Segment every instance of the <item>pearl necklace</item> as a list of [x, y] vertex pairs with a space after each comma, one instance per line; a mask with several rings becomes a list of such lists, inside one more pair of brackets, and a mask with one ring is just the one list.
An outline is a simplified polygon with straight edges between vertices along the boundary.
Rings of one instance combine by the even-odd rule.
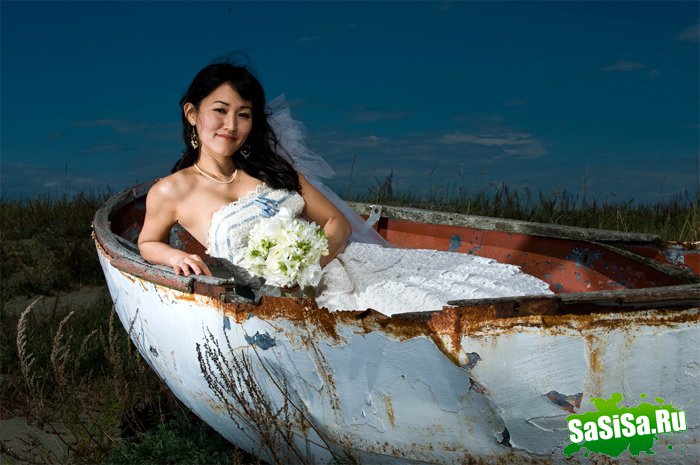
[[217, 183], [222, 184], [228, 184], [232, 183], [235, 179], [237, 174], [237, 170], [235, 170], [233, 174], [229, 180], [224, 181], [217, 179], [200, 168], [198, 166], [195, 162], [193, 165], [200, 174], [209, 179]]

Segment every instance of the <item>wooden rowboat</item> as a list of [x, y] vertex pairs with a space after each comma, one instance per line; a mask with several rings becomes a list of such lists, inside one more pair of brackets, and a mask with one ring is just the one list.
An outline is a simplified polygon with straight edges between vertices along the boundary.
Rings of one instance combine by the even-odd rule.
[[[360, 463], [588, 463], [582, 453], [566, 459], [562, 448], [568, 444], [567, 415], [593, 409], [590, 399], [620, 392], [628, 405], [637, 403], [643, 393], [649, 398], [662, 397], [685, 411], [688, 430], [670, 435], [659, 433], [653, 455], [630, 456], [627, 451], [612, 462], [686, 463], [700, 456], [697, 431], [700, 426], [700, 302], [700, 250], [664, 242], [657, 236], [575, 228], [394, 207], [379, 208], [354, 204], [390, 242], [400, 247], [429, 248], [477, 254], [520, 266], [524, 271], [548, 282], [555, 295], [547, 296], [451, 301], [435, 311], [387, 316], [370, 309], [332, 312], [318, 307], [312, 299], [266, 295], [254, 282], [232, 274], [213, 277], [176, 276], [167, 268], [149, 264], [140, 257], [135, 244], [145, 212], [145, 194], [151, 184], [144, 184], [117, 194], [98, 210], [93, 224], [96, 247], [118, 315], [144, 358], [185, 405], [230, 441], [272, 463], [341, 463], [352, 458]], [[204, 248], [182, 229], [172, 234], [173, 245], [202, 254]]]

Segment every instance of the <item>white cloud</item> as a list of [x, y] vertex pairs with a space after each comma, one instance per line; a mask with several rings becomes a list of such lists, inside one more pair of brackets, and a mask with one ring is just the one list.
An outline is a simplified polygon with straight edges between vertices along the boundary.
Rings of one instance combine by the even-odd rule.
[[378, 147], [382, 145], [388, 145], [391, 141], [390, 139], [373, 135], [352, 139], [348, 139], [341, 141], [337, 141], [346, 147], [355, 148], [363, 148]]
[[394, 120], [401, 119], [407, 116], [408, 113], [400, 111], [359, 111], [353, 114], [353, 118], [355, 121], [363, 123], [369, 122], [373, 122], [383, 120]]
[[647, 68], [647, 65], [642, 63], [625, 60], [618, 60], [616, 63], [603, 68], [604, 71], [609, 72], [629, 72], [643, 69]]
[[682, 41], [695, 42], [700, 42], [700, 23], [690, 27], [684, 30], [678, 34], [677, 38]]
[[542, 144], [528, 133], [507, 128], [501, 128], [474, 134], [426, 132], [387, 136], [375, 134], [350, 136], [346, 133], [339, 132], [316, 134], [308, 140], [311, 148], [325, 157], [336, 171], [335, 183], [345, 189], [351, 178], [354, 188], [363, 183], [373, 186], [375, 177], [382, 176], [393, 168], [395, 182], [415, 183], [420, 184], [429, 173], [434, 173], [432, 182], [444, 183], [457, 182], [483, 168], [504, 169], [515, 161], [526, 162], [544, 157], [546, 151]]
[[517, 156], [521, 158], [538, 158], [546, 154], [546, 150], [536, 141], [526, 146], [513, 148], [505, 148], [504, 150], [505, 154]]
[[502, 133], [478, 134], [451, 133], [441, 136], [437, 141], [445, 145], [454, 145], [459, 144], [492, 147], [501, 149], [501, 155], [505, 155], [516, 156], [520, 158], [537, 158], [546, 154], [546, 151], [539, 141], [534, 138], [529, 133], [507, 132]]

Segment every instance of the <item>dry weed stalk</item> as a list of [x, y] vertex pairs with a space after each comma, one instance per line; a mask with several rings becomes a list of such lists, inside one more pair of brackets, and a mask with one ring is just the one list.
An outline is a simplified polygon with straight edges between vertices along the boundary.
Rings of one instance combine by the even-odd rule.
[[54, 336], [52, 345], [52, 349], [50, 357], [51, 364], [53, 368], [56, 383], [59, 387], [64, 388], [69, 384], [69, 380], [66, 374], [66, 367], [70, 353], [70, 344], [72, 337], [68, 336], [63, 344], [64, 327], [74, 314], [74, 311], [71, 311], [62, 319]]
[[32, 302], [21, 314], [18, 322], [16, 344], [20, 368], [25, 385], [27, 405], [35, 406], [36, 416], [43, 420], [46, 415], [44, 400], [43, 386], [39, 384], [32, 370], [35, 360], [34, 354], [28, 352], [27, 345], [28, 323], [28, 318], [31, 311], [34, 306], [41, 298], [41, 296]]
[[[281, 407], [275, 408], [268, 394], [261, 388], [261, 384], [256, 378], [256, 373], [259, 369], [254, 365], [249, 356], [238, 350], [233, 349], [229, 336], [225, 332], [226, 344], [226, 351], [222, 350], [219, 343], [210, 330], [206, 328], [204, 345], [196, 344], [200, 368], [209, 387], [224, 407], [235, 424], [245, 435], [254, 440], [246, 428], [258, 435], [262, 445], [276, 464], [293, 463], [309, 463], [304, 452], [299, 447], [295, 440], [295, 430], [313, 429], [324, 442], [322, 446], [335, 456], [334, 452], [314, 425], [293, 402], [285, 384], [277, 381], [253, 346], [252, 349], [256, 354], [262, 370], [270, 379], [265, 385], [274, 386], [282, 396], [283, 402]], [[342, 456], [335, 459], [343, 460]]]
[[[99, 445], [99, 438], [95, 437], [92, 426], [86, 425], [81, 416], [84, 406], [79, 399], [80, 395], [78, 388], [72, 382], [75, 378], [73, 371], [69, 370], [69, 361], [74, 359], [70, 350], [71, 336], [65, 337], [67, 324], [73, 315], [73, 310], [61, 320], [52, 340], [49, 362], [51, 367], [35, 367], [36, 356], [28, 351], [29, 333], [29, 318], [32, 308], [40, 299], [36, 300], [24, 310], [20, 316], [17, 327], [17, 350], [20, 368], [26, 389], [26, 404], [31, 407], [31, 416], [39, 421], [39, 425], [46, 433], [50, 433], [58, 441], [51, 444], [36, 434], [30, 434], [26, 442], [40, 458], [41, 463], [81, 463], [75, 457], [87, 457], [86, 449], [94, 449], [94, 445]], [[58, 388], [54, 390], [44, 389], [48, 382]], [[21, 457], [23, 461], [28, 461], [28, 457]], [[50, 403], [51, 410], [46, 409]], [[79, 434], [82, 429], [85, 434]]]
[[[32, 307], [37, 303], [38, 298], [22, 312], [17, 323], [16, 345], [20, 370], [24, 382], [25, 404], [30, 407], [30, 417], [39, 420], [38, 424], [45, 433], [49, 433], [56, 441], [48, 444], [40, 434], [31, 434], [25, 442], [40, 463], [53, 464], [73, 463], [96, 464], [118, 443], [118, 428], [138, 426], [133, 430], [143, 430], [143, 420], [138, 410], [143, 406], [160, 405], [159, 395], [163, 392], [161, 384], [154, 388], [152, 375], [143, 361], [133, 349], [128, 339], [124, 349], [124, 334], [114, 328], [114, 311], [109, 313], [108, 327], [103, 329], [88, 329], [86, 336], [75, 337], [83, 327], [71, 328], [79, 312], [71, 311], [61, 319], [54, 333], [48, 336], [48, 345], [42, 344], [33, 325]], [[85, 366], [95, 355], [105, 360], [94, 367], [100, 374], [95, 378], [92, 366]], [[49, 324], [58, 320], [55, 304], [53, 312], [46, 320]], [[31, 457], [20, 457], [23, 461], [31, 463]], [[129, 336], [134, 328], [135, 317], [129, 329]], [[101, 347], [92, 346], [97, 337]], [[46, 365], [42, 365], [43, 356], [46, 356]]]
[[[250, 359], [244, 353], [237, 357], [231, 349], [231, 356], [227, 357], [210, 331], [206, 331], [204, 347], [196, 345], [200, 367], [207, 383], [218, 399], [224, 406], [237, 427], [253, 441], [256, 439], [248, 431], [252, 431], [260, 436], [262, 446], [266, 448], [270, 456], [276, 464], [285, 463], [285, 452], [279, 450], [289, 435], [279, 431], [284, 428], [278, 423], [278, 416], [255, 381]], [[227, 337], [227, 344], [230, 350], [231, 345]], [[294, 452], [289, 450], [289, 444], [286, 445], [287, 452]], [[282, 417], [286, 416], [284, 412], [280, 412]], [[243, 426], [238, 420], [245, 422]]]
[[[56, 406], [61, 415], [60, 419], [70, 434], [68, 441], [53, 428], [53, 431], [61, 440], [70, 454], [71, 461], [82, 461], [87, 457], [87, 464], [96, 456], [103, 456], [117, 441], [104, 425], [104, 419], [98, 418], [92, 410], [92, 403], [86, 399], [85, 391], [91, 391], [95, 387], [86, 385], [90, 377], [77, 383], [77, 370], [86, 351], [87, 344], [98, 331], [93, 329], [83, 340], [77, 354], [72, 353], [70, 345], [72, 337], [68, 336], [63, 343], [64, 328], [75, 312], [71, 311], [60, 323], [53, 340], [51, 356], [51, 363], [60, 401]], [[73, 361], [72, 371], [67, 370], [69, 360]]]
[[[112, 311], [109, 317], [107, 333], [106, 338], [103, 332], [100, 336], [101, 344], [104, 349], [104, 353], [111, 368], [113, 375], [112, 377], [115, 382], [123, 381], [124, 377], [124, 372], [122, 364], [122, 353], [119, 347], [117, 334], [114, 330], [114, 316], [116, 312]], [[128, 333], [130, 336], [133, 326], [133, 321]]]
[[[349, 450], [344, 449], [337, 452], [299, 406], [294, 403], [286, 384], [275, 376], [258, 351], [256, 346], [250, 347], [259, 365], [254, 365], [250, 356], [232, 346], [228, 333], [224, 333], [226, 344], [226, 351], [222, 350], [218, 341], [207, 327], [204, 331], [205, 343], [196, 345], [200, 368], [208, 385], [225, 408], [236, 426], [250, 439], [255, 439], [246, 431], [245, 427], [259, 435], [262, 445], [276, 464], [293, 463], [311, 463], [296, 441], [296, 431], [313, 430], [323, 443], [312, 443], [327, 450], [332, 456], [331, 465], [355, 465], [359, 463]], [[275, 408], [269, 395], [262, 389], [260, 385], [270, 386], [277, 390], [283, 400], [282, 406]], [[266, 383], [261, 383], [256, 373], [265, 376]], [[303, 441], [312, 442], [308, 437], [304, 437]], [[316, 356], [323, 358], [316, 348]], [[239, 420], [245, 423], [240, 425]]]
[[[85, 357], [88, 345], [91, 341], [100, 331], [96, 329], [90, 332], [83, 340], [82, 342], [76, 358], [76, 370], [79, 364], [83, 359]], [[92, 377], [92, 369], [86, 376], [85, 379], [89, 381]]]

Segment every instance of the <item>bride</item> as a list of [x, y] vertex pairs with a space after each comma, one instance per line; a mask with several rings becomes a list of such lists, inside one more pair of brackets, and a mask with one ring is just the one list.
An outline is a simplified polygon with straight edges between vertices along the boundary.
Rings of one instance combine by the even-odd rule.
[[389, 315], [400, 312], [441, 309], [446, 300], [550, 293], [547, 284], [511, 265], [501, 264], [493, 260], [460, 253], [392, 248], [373, 229], [363, 228], [362, 219], [317, 179], [331, 168], [304, 146], [300, 126], [292, 120], [286, 107], [267, 115], [263, 87], [247, 68], [224, 62], [207, 66], [198, 73], [180, 101], [186, 149], [170, 175], [158, 181], [148, 192], [145, 221], [138, 242], [141, 254], [148, 261], [169, 266], [178, 274], [212, 274], [202, 257], [171, 247], [168, 240], [171, 227], [178, 223], [207, 248], [208, 254], [234, 266], [241, 266], [250, 231], [259, 219], [274, 216], [282, 207], [320, 225], [328, 238], [329, 254], [322, 257], [323, 277], [318, 289], [317, 303], [330, 309], [374, 309]]

